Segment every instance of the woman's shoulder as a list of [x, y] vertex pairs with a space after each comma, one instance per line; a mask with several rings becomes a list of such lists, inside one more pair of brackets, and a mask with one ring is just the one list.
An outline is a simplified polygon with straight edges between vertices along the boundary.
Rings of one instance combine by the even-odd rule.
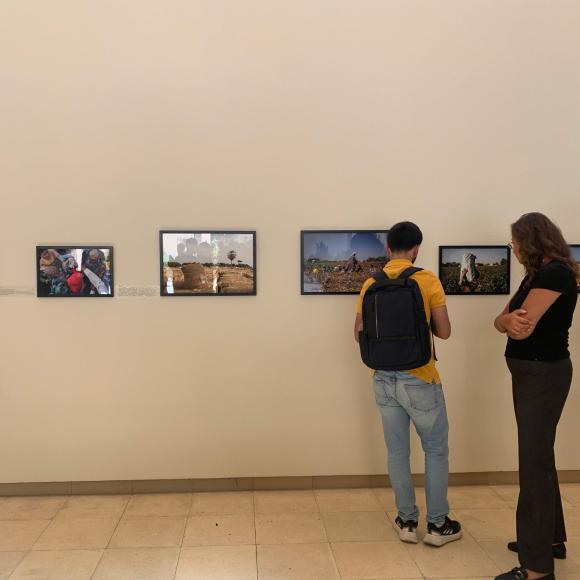
[[570, 268], [566, 262], [559, 260], [555, 259], [548, 262], [542, 266], [542, 269], [565, 269], [570, 270]]
[[551, 274], [565, 276], [572, 278], [576, 278], [576, 275], [567, 263], [557, 260], [552, 260], [540, 268], [539, 274]]
[[542, 287], [543, 283], [550, 282], [552, 283], [547, 287], [550, 289], [557, 289], [550, 287], [553, 285], [559, 289], [563, 290], [569, 286], [571, 288], [572, 286], [576, 287], [576, 274], [567, 263], [556, 260], [552, 260], [552, 261], [542, 266], [535, 277], [532, 285]]

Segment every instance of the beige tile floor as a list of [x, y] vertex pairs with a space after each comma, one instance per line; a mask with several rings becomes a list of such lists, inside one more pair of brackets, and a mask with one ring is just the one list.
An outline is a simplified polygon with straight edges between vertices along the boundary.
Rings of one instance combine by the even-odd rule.
[[[514, 538], [516, 487], [509, 486], [451, 487], [449, 495], [453, 516], [463, 521], [465, 539], [439, 549], [400, 543], [391, 525], [397, 511], [391, 489], [357, 489], [159, 494], [127, 496], [96, 496], [0, 498], [0, 580], [366, 580], [491, 578], [517, 564], [516, 557], [505, 549], [506, 542]], [[569, 559], [557, 563], [558, 579], [580, 580], [580, 485], [562, 485], [562, 490], [569, 529]], [[418, 506], [425, 505], [423, 489], [418, 489]]]

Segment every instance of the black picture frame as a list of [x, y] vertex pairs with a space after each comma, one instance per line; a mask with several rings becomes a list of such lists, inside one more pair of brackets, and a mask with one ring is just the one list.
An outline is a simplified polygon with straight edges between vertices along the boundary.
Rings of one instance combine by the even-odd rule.
[[[575, 259], [578, 263], [580, 267], [580, 244], [570, 244], [569, 246], [571, 250], [573, 259]], [[578, 291], [580, 294], [580, 283], [578, 283]]]
[[[160, 274], [159, 283], [160, 296], [169, 298], [178, 297], [199, 297], [203, 296], [216, 297], [253, 296], [257, 296], [257, 230], [220, 230], [198, 229], [193, 230], [181, 229], [168, 229], [159, 231], [159, 237], [160, 267], [159, 274]], [[166, 234], [177, 234], [192, 235], [199, 234], [222, 235], [252, 235], [253, 271], [253, 288], [252, 292], [235, 292], [217, 293], [211, 292], [173, 293], [173, 294], [164, 292], [164, 275], [163, 236]]]
[[[115, 296], [114, 253], [114, 246], [105, 244], [45, 244], [41, 245], [37, 245], [35, 254], [36, 260], [37, 298], [70, 298], [74, 299], [85, 298], [97, 299], [104, 298], [112, 298]], [[49, 294], [42, 293], [42, 286], [40, 266], [40, 258], [43, 251], [52, 250], [71, 250], [75, 249], [80, 250], [107, 250], [109, 254], [110, 269], [109, 270], [109, 279], [110, 293], [106, 294], [83, 294], [77, 295], [71, 294], [67, 295]]]
[[[509, 295], [511, 292], [511, 248], [507, 245], [476, 245], [464, 244], [462, 245], [445, 245], [439, 246], [438, 274], [444, 289], [447, 296], [478, 296]], [[443, 255], [446, 250], [506, 250], [505, 258], [507, 261], [506, 283], [505, 290], [499, 291], [482, 291], [472, 292], [450, 291], [446, 285], [442, 272], [443, 266]]]
[[[361, 288], [357, 291], [346, 291], [342, 292], [324, 291], [308, 291], [305, 287], [305, 238], [307, 235], [318, 234], [380, 234], [385, 236], [385, 265], [388, 260], [386, 253], [386, 239], [389, 230], [385, 229], [331, 229], [327, 230], [323, 229], [309, 229], [307, 230], [301, 230], [300, 235], [300, 293], [304, 296], [317, 296], [340, 295], [359, 295], [364, 280], [361, 284]], [[369, 274], [368, 278], [372, 277], [372, 274]]]

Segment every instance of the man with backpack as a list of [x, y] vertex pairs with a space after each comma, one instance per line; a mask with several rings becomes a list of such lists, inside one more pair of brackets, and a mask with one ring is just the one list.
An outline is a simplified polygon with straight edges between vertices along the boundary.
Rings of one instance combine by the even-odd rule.
[[448, 518], [449, 508], [447, 499], [449, 466], [448, 457], [448, 424], [446, 406], [440, 378], [436, 368], [433, 335], [443, 339], [449, 338], [451, 331], [444, 290], [438, 278], [431, 272], [413, 266], [423, 239], [421, 229], [411, 222], [400, 222], [390, 229], [387, 240], [389, 261], [383, 270], [364, 283], [359, 299], [354, 331], [356, 340], [360, 345], [362, 359], [374, 372], [374, 386], [375, 398], [381, 414], [385, 440], [388, 451], [388, 462], [390, 481], [395, 493], [398, 513], [394, 526], [402, 541], [418, 543], [417, 529], [419, 516], [410, 466], [410, 421], [414, 424], [425, 453], [425, 486], [427, 505], [427, 532], [423, 541], [428, 544], [439, 547], [462, 537], [461, 524]]

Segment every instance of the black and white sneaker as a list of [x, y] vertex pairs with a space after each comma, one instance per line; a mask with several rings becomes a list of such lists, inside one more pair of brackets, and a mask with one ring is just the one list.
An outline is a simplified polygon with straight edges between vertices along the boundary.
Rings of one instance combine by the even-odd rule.
[[410, 520], [408, 521], [403, 521], [401, 517], [398, 516], [395, 521], [393, 525], [398, 534], [401, 541], [411, 543], [417, 544], [419, 542], [417, 532], [418, 522]]
[[461, 526], [459, 522], [449, 519], [447, 516], [445, 522], [442, 526], [438, 527], [434, 524], [430, 523], [428, 525], [427, 533], [424, 538], [424, 543], [434, 546], [439, 547], [462, 538]]

